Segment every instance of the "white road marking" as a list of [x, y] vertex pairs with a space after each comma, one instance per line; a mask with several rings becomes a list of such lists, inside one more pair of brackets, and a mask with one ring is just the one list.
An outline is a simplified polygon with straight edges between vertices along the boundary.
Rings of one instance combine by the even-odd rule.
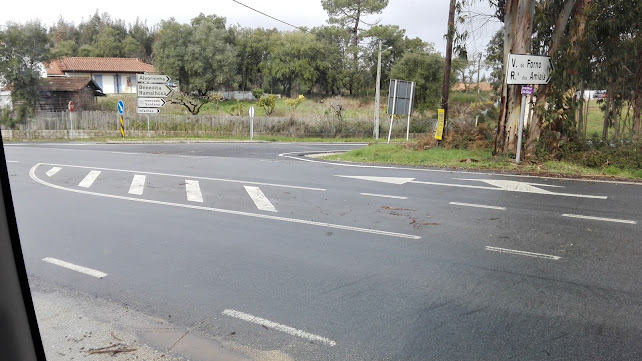
[[400, 199], [404, 200], [408, 197], [389, 195], [377, 194], [369, 193], [360, 193], [361, 195], [377, 197], [386, 198]]
[[454, 202], [449, 202], [449, 204], [454, 205], [465, 206], [470, 207], [483, 208], [501, 210], [506, 210], [506, 207], [493, 206], [477, 204], [466, 203]]
[[118, 154], [135, 155], [146, 155], [147, 153], [128, 152], [117, 151], [113, 151], [110, 153], [114, 154]]
[[637, 224], [637, 221], [619, 219], [609, 218], [600, 217], [588, 216], [572, 214], [562, 214], [563, 217], [577, 218], [584, 219], [602, 221], [621, 223], [632, 224]]
[[557, 256], [538, 253], [529, 252], [516, 250], [502, 248], [496, 247], [486, 246], [485, 249], [489, 251], [493, 251], [498, 252], [511, 254], [527, 256], [539, 258], [555, 260], [559, 260], [561, 257]]
[[273, 205], [260, 189], [259, 187], [249, 186], [243, 186], [259, 210], [269, 211], [274, 212], [278, 212]]
[[102, 171], [92, 170], [85, 177], [78, 185], [79, 187], [88, 188], [92, 185], [101, 172]]
[[326, 189], [309, 187], [287, 185], [240, 180], [226, 179], [185, 175], [143, 171], [133, 170], [117, 169], [113, 168], [93, 167], [61, 164], [49, 163], [39, 163], [36, 165], [44, 164], [54, 166], [77, 168], [84, 169], [96, 169], [106, 171], [114, 171], [118, 172], [164, 176], [196, 179], [235, 183], [239, 183], [286, 188], [307, 190], [316, 191], [326, 191]]
[[[343, 163], [338, 163], [330, 161], [319, 160], [297, 156], [293, 156], [292, 154], [301, 154], [305, 156], [306, 152], [288, 152], [277, 155], [280, 157], [288, 158], [296, 160], [322, 164], [327, 165], [331, 165], [347, 167], [381, 169], [404, 170], [422, 172], [434, 172], [456, 174], [471, 174], [488, 176], [489, 172], [485, 173], [471, 171], [450, 169], [437, 169], [416, 167], [412, 168], [408, 167], [384, 166], [376, 165], [370, 165], [356, 164], [347, 162]], [[501, 176], [506, 177], [524, 178], [545, 179], [557, 181], [587, 182], [594, 183], [624, 184], [642, 186], [641, 182], [614, 181], [608, 180], [574, 178], [554, 177], [520, 174], [501, 174]]]
[[421, 239], [421, 236], [372, 229], [349, 226], [306, 220], [261, 214], [199, 206], [187, 204], [175, 203], [123, 196], [99, 193], [72, 188], [68, 188], [46, 182], [36, 176], [36, 169], [45, 163], [38, 163], [31, 168], [29, 172], [30, 178], [41, 184], [51, 188], [77, 193], [102, 197], [161, 205], [214, 212], [219, 213], [243, 216], [262, 219], [266, 219], [291, 223], [310, 225], [328, 228], [371, 234], [410, 239]]
[[142, 195], [144, 190], [145, 183], [146, 177], [145, 175], [134, 175], [134, 176], [131, 183], [130, 188], [128, 193], [131, 194], [138, 195]]
[[224, 315], [260, 325], [272, 329], [294, 336], [306, 339], [310, 341], [316, 341], [331, 346], [335, 346], [336, 342], [329, 339], [284, 325], [242, 312], [230, 309], [226, 309], [221, 313]]
[[[526, 182], [517, 182], [521, 184], [525, 184], [533, 186], [539, 186], [555, 188], [564, 188], [564, 186], [553, 185], [540, 183]], [[474, 181], [487, 181], [487, 179], [465, 178], [452, 178], [457, 180]], [[497, 180], [500, 182], [513, 182], [515, 181]]]
[[381, 177], [365, 176], [355, 176], [335, 175], [340, 177], [356, 179], [379, 182], [395, 184], [399, 185], [409, 183], [465, 188], [492, 190], [515, 192], [530, 193], [563, 196], [582, 198], [607, 199], [607, 196], [600, 196], [553, 192], [535, 187], [528, 183], [522, 182], [502, 180], [480, 179], [469, 179], [469, 180], [485, 182], [495, 187], [479, 186], [462, 184], [434, 182], [418, 181], [414, 180], [415, 178]]
[[48, 177], [51, 177], [61, 170], [63, 168], [57, 167], [53, 167], [45, 173]]
[[47, 257], [41, 260], [56, 265], [72, 270], [79, 272], [98, 278], [103, 278], [107, 276], [107, 274], [96, 270], [81, 266], [70, 263], [55, 258]]
[[6, 160], [7, 163], [19, 163], [19, 161], [11, 160]]
[[194, 180], [185, 180], [186, 192], [188, 201], [198, 202], [202, 203], [203, 199], [200, 187], [199, 182]]

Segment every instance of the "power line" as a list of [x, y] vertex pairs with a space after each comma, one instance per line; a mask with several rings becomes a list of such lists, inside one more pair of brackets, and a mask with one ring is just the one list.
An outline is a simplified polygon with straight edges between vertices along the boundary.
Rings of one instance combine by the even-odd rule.
[[236, 0], [232, 0], [232, 1], [250, 9], [258, 13], [268, 17], [272, 19], [287, 25], [305, 32], [307, 31], [306, 29], [296, 26], [285, 21], [279, 19], [260, 11], [240, 2]]

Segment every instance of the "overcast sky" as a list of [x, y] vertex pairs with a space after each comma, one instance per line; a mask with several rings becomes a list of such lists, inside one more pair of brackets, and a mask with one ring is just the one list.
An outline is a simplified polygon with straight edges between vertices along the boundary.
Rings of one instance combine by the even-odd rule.
[[[34, 0], [23, 2], [6, 0], [0, 12], [0, 24], [4, 25], [7, 21], [22, 22], [38, 18], [47, 26], [53, 25], [60, 17], [78, 24], [82, 19], [87, 20], [97, 9], [100, 13], [107, 12], [115, 19], [122, 19], [129, 23], [134, 22], [137, 17], [151, 25], [172, 17], [181, 22], [187, 22], [201, 13], [226, 17], [229, 24], [238, 24], [244, 27], [256, 27], [277, 28], [283, 30], [294, 29], [249, 9], [231, 0], [196, 1], [192, 0], [166, 1], [135, 1], [113, 0], [102, 2], [67, 0], [63, 2]], [[379, 20], [381, 25], [398, 25], [405, 30], [408, 37], [418, 37], [425, 41], [435, 44], [436, 49], [443, 52], [445, 48], [444, 35], [446, 31], [449, 0], [390, 0], [388, 6], [381, 14], [367, 18], [368, 21]], [[327, 14], [322, 8], [320, 0], [238, 0], [242, 3], [294, 25], [312, 27], [326, 24]], [[499, 26], [497, 22], [492, 22], [484, 26], [471, 23], [465, 25], [473, 32], [473, 38], [468, 45], [472, 52], [484, 50], [487, 43]], [[483, 0], [476, 7], [476, 11], [488, 14], [492, 12]]]

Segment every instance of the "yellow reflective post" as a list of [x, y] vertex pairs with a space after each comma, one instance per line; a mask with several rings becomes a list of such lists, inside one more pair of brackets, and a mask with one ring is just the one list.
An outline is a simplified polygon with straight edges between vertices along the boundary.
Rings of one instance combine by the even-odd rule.
[[120, 129], [121, 135], [123, 139], [125, 138], [124, 123], [122, 113], [119, 118], [120, 118]]
[[437, 127], [434, 138], [438, 140], [442, 140], [444, 127], [444, 117], [445, 119], [444, 113], [444, 109], [438, 109], [438, 120]]

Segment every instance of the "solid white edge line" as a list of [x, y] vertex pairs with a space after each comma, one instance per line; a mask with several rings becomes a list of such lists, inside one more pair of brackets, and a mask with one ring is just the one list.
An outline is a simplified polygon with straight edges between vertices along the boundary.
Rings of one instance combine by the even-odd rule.
[[37, 164], [65, 167], [85, 169], [94, 169], [106, 171], [112, 171], [130, 173], [134, 173], [152, 175], [156, 175], [172, 177], [188, 178], [195, 179], [217, 181], [224, 182], [239, 183], [259, 185], [278, 187], [297, 189], [316, 191], [326, 191], [326, 189], [309, 187], [285, 185], [281, 184], [277, 184], [258, 182], [239, 180], [226, 179], [216, 178], [174, 174], [155, 172], [120, 169], [111, 168], [95, 167], [72, 165], [49, 163], [39, 163]]
[[258, 209], [266, 211], [277, 212], [276, 208], [273, 205], [260, 189], [259, 187], [251, 186], [243, 186], [248, 194]]
[[538, 253], [523, 251], [509, 249], [501, 248], [497, 247], [485, 246], [485, 249], [489, 251], [499, 252], [503, 253], [519, 255], [534, 257], [539, 258], [555, 260], [559, 260], [561, 257], [557, 256]]
[[107, 276], [107, 274], [96, 270], [66, 262], [55, 258], [47, 257], [41, 260], [55, 265], [56, 265], [72, 270], [79, 272], [98, 278], [103, 278]]
[[466, 174], [485, 175], [521, 178], [526, 178], [543, 179], [559, 181], [574, 181], [599, 183], [620, 184], [633, 185], [642, 186], [642, 182], [613, 181], [596, 179], [569, 178], [559, 177], [551, 177], [531, 175], [501, 173], [464, 171], [455, 169], [432, 169], [420, 168], [398, 167], [391, 166], [369, 165], [349, 163], [337, 163], [330, 161], [322, 161], [295, 156], [290, 155], [293, 154], [301, 154], [306, 152], [288, 152], [279, 154], [280, 157], [288, 158], [296, 160], [329, 165], [363, 168], [387, 169], [416, 171], [425, 172], [434, 172], [447, 173]]
[[193, 180], [185, 180], [186, 192], [188, 202], [189, 201], [198, 202], [202, 203], [203, 202], [203, 198], [202, 193], [200, 187], [199, 181]]
[[401, 199], [404, 200], [408, 197], [389, 195], [380, 194], [366, 193], [360, 193], [361, 195], [368, 196], [378, 197], [385, 198]]
[[571, 214], [562, 214], [563, 217], [575, 218], [591, 220], [602, 221], [630, 224], [637, 224], [637, 221], [610, 218], [598, 217], [581, 215]]
[[138, 195], [142, 195], [144, 191], [145, 182], [146, 180], [146, 176], [137, 174], [135, 176], [134, 174], [128, 193], [131, 194]]
[[221, 313], [224, 315], [270, 328], [294, 336], [306, 339], [310, 341], [317, 341], [330, 346], [335, 346], [336, 342], [327, 338], [313, 334], [288, 326], [271, 321], [242, 312], [231, 309], [226, 309]]
[[72, 188], [68, 188], [45, 182], [36, 176], [35, 172], [37, 168], [46, 163], [38, 163], [30, 169], [29, 174], [32, 179], [37, 182], [48, 187], [71, 192], [109, 198], [161, 205], [200, 210], [235, 215], [264, 219], [323, 227], [379, 235], [417, 240], [422, 238], [420, 236], [363, 228], [328, 223], [276, 216], [215, 208], [185, 204], [151, 200], [124, 196], [105, 194]]
[[63, 168], [57, 167], [53, 167], [45, 173], [48, 177], [51, 177], [61, 170]]
[[477, 204], [466, 203], [454, 202], [449, 202], [450, 205], [454, 205], [471, 207], [482, 208], [492, 209], [499, 210], [506, 210], [506, 207], [494, 206], [485, 205]]
[[100, 175], [101, 171], [93, 170], [92, 169], [78, 185], [80, 187], [87, 188], [91, 187], [91, 186], [99, 175]]

